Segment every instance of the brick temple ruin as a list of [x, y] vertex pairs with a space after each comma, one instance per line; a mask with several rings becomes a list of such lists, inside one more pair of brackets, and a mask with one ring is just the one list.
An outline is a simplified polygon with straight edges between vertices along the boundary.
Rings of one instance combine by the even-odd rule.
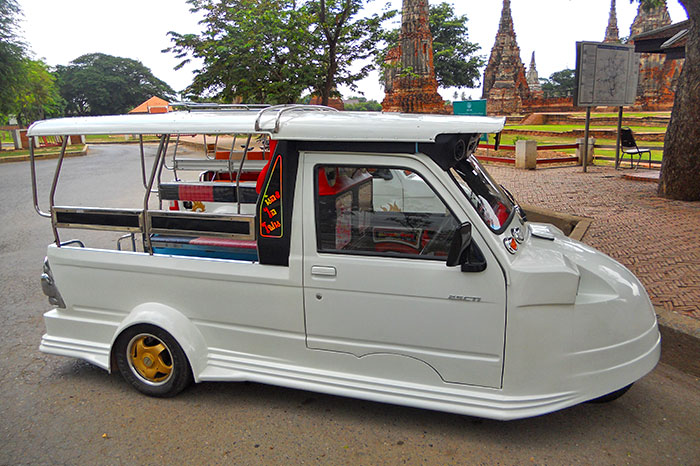
[[399, 45], [388, 52], [386, 61], [387, 67], [385, 74], [385, 98], [382, 104], [383, 112], [428, 113], [451, 113], [451, 109], [446, 104], [438, 93], [438, 84], [434, 70], [432, 35], [429, 26], [429, 11], [428, 0], [403, 0], [402, 9], [402, 25], [399, 37]]
[[[642, 53], [640, 60], [640, 74], [637, 94], [636, 107], [646, 110], [670, 110], [672, 107], [679, 76], [683, 66], [684, 60], [680, 59], [673, 60], [669, 59], [663, 54]], [[645, 11], [639, 6], [637, 15], [631, 27], [630, 34], [631, 43], [634, 43], [635, 36], [662, 27], [669, 26], [672, 22], [665, 3], [661, 6]]]
[[[488, 114], [497, 115], [510, 115], [543, 112], [571, 111], [575, 110], [572, 97], [544, 98], [536, 69], [534, 51], [529, 68], [526, 72], [517, 42], [511, 11], [511, 0], [503, 0], [503, 6], [497, 34], [484, 75], [483, 99], [487, 99]], [[682, 68], [683, 60], [670, 60], [660, 54], [642, 54], [636, 108], [644, 110], [668, 110], [672, 108], [678, 77]], [[629, 34], [632, 39], [638, 34], [671, 24], [671, 20], [665, 3], [646, 12], [640, 5]], [[615, 0], [611, 0], [611, 7], [604, 42], [609, 43], [620, 43]]]

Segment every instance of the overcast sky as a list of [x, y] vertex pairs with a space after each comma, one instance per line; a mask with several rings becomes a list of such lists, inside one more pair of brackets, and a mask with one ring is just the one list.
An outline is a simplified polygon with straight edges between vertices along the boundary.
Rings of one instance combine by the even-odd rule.
[[[189, 12], [189, 6], [185, 0], [122, 0], [115, 2], [88, 0], [18, 0], [24, 12], [23, 30], [24, 37], [37, 57], [43, 58], [50, 65], [66, 64], [84, 54], [98, 52], [139, 60], [157, 76], [178, 92], [191, 83], [193, 66], [177, 71], [172, 70], [178, 62], [172, 55], [160, 52], [171, 44], [166, 33], [172, 30], [182, 33], [199, 32], [198, 17]], [[511, 0], [514, 24], [523, 63], [528, 68], [532, 52], [536, 52], [537, 69], [540, 77], [548, 77], [554, 72], [567, 68], [575, 68], [575, 41], [603, 41], [611, 0]], [[480, 54], [488, 58], [497, 31], [502, 5], [501, 0], [448, 0], [455, 8], [456, 14], [466, 14], [468, 18], [469, 39], [481, 46]], [[637, 3], [630, 4], [629, 0], [617, 0], [618, 25], [621, 36], [627, 36], [637, 10]], [[359, 83], [359, 87], [369, 99], [383, 100], [384, 95], [376, 74]], [[686, 19], [685, 12], [677, 0], [668, 0], [667, 4], [673, 23]], [[367, 11], [379, 11], [384, 4], [385, 0], [374, 0]], [[465, 91], [474, 98], [481, 98], [481, 89]], [[452, 99], [454, 89], [440, 90], [445, 98]], [[389, 0], [393, 8], [400, 9], [401, 0]], [[348, 90], [340, 89], [346, 98], [352, 93]], [[431, 4], [442, 3], [438, 0], [430, 0]]]

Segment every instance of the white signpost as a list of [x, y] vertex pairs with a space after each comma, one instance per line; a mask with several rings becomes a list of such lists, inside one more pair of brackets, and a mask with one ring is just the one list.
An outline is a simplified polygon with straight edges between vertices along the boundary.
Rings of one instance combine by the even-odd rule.
[[587, 106], [584, 149], [583, 168], [586, 172], [591, 107], [598, 106], [619, 106], [618, 119], [618, 136], [615, 165], [617, 169], [619, 154], [619, 143], [623, 106], [630, 106], [635, 104], [639, 74], [639, 54], [635, 54], [633, 45], [612, 44], [595, 42], [577, 42], [577, 57], [576, 64], [574, 102], [576, 106]]

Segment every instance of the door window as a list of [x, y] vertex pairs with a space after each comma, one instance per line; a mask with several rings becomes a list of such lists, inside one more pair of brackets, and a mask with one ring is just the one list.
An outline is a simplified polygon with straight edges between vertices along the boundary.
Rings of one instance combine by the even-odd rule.
[[317, 182], [315, 195], [317, 242], [318, 252], [419, 258], [439, 260], [445, 260], [454, 234], [459, 224], [454, 216], [428, 183], [417, 172], [399, 167], [346, 166], [338, 165], [318, 165], [315, 172]]

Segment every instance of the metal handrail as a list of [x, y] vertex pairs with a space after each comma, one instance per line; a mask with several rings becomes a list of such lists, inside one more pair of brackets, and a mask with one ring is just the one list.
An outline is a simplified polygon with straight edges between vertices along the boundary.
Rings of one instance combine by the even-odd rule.
[[143, 136], [142, 133], [139, 137], [140, 150], [141, 164], [142, 180], [144, 188], [145, 190], [147, 187], [146, 173], [145, 164], [145, 156], [143, 140]]
[[172, 107], [183, 107], [188, 111], [192, 111], [221, 110], [225, 111], [238, 110], [257, 110], [271, 106], [268, 104], [227, 104], [211, 103], [203, 102], [205, 103], [189, 102], [175, 102], [168, 104]]
[[284, 104], [282, 105], [276, 105], [261, 110], [256, 117], [255, 126], [255, 131], [263, 131], [260, 123], [262, 117], [266, 112], [273, 111], [278, 111], [277, 115], [272, 133], [278, 133], [280, 128], [282, 114], [294, 111], [329, 111], [338, 112], [339, 110], [328, 106], [310, 105], [292, 105]]
[[246, 146], [243, 153], [237, 174], [236, 179], [236, 185], [237, 207], [237, 213], [240, 214], [241, 212], [241, 205], [240, 184], [240, 180], [244, 163], [246, 159], [249, 150], [252, 134], [249, 134], [247, 139]]
[[[64, 158], [69, 136], [64, 136], [58, 161], [56, 167], [52, 184], [49, 198], [50, 204], [50, 212], [52, 211], [55, 205], [55, 193], [57, 188], [57, 184], [61, 169]], [[54, 235], [57, 247], [61, 247], [60, 238], [59, 239], [58, 229], [56, 225], [56, 219], [52, 216], [52, 228]]]
[[152, 255], [153, 253], [150, 237], [150, 223], [148, 219], [148, 206], [152, 189], [161, 163], [161, 157], [163, 157], [163, 149], [165, 145], [165, 141], [170, 136], [165, 134], [161, 136], [159, 145], [151, 172], [148, 184], [144, 198], [143, 221], [143, 233], [144, 251], [146, 251]]
[[37, 213], [42, 217], [51, 218], [51, 213], [42, 211], [39, 206], [38, 197], [38, 190], [37, 183], [35, 162], [34, 145], [34, 137], [30, 137], [29, 140], [30, 167], [31, 171], [32, 191], [34, 206]]

